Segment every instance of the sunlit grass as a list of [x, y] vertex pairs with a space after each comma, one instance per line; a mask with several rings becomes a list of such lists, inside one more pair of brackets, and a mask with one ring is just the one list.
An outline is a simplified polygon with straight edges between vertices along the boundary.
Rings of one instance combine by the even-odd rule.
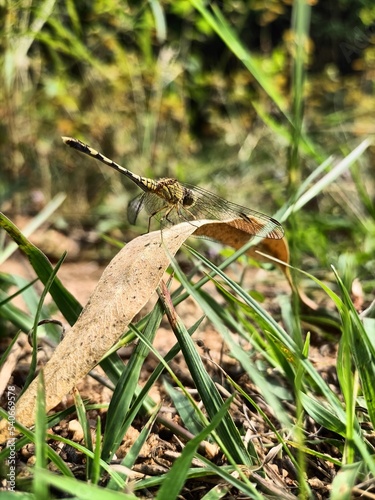
[[[250, 52], [222, 11], [196, 0], [187, 5], [177, 1], [173, 9], [188, 9], [196, 34], [215, 33], [241, 67], [229, 74], [203, 71], [200, 60], [189, 55], [189, 40], [181, 39], [179, 48], [154, 48], [154, 28], [160, 40], [169, 34], [162, 5], [154, 1], [152, 10], [124, 10], [122, 2], [113, 2], [108, 25], [95, 4], [90, 23], [83, 24], [77, 7], [70, 1], [67, 13], [45, 7], [29, 18], [27, 4], [17, 13], [10, 4], [6, 19], [18, 18], [13, 34], [16, 45], [7, 44], [2, 61], [13, 61], [1, 75], [5, 91], [1, 104], [9, 125], [5, 143], [6, 177], [0, 182], [4, 200], [28, 211], [30, 189], [37, 187], [48, 199], [61, 190], [69, 191], [68, 213], [79, 219], [82, 215], [79, 207], [108, 217], [106, 224], [90, 227], [106, 228], [108, 240], [117, 236], [116, 200], [120, 199], [119, 216], [122, 221], [129, 188], [88, 161], [74, 160], [61, 145], [60, 135], [77, 135], [138, 174], [156, 177], [167, 175], [214, 190], [220, 195], [262, 211], [275, 212], [285, 226], [292, 253], [293, 276], [302, 291], [319, 297], [326, 310], [308, 308], [289, 287], [272, 288], [278, 308], [269, 313], [266, 295], [263, 305], [252, 296], [262, 296], [255, 287], [249, 291], [195, 250], [189, 251], [194, 276], [188, 276], [173, 262], [174, 275], [182, 287], [169, 298], [165, 288], [152, 312], [128, 330], [115, 348], [138, 338], [138, 342], [125, 365], [116, 351], [100, 363], [114, 394], [109, 405], [86, 405], [75, 390], [74, 406], [49, 418], [49, 428], [76, 412], [85, 436], [80, 444], [46, 430], [41, 379], [35, 430], [20, 429], [25, 436], [16, 441], [17, 451], [28, 442], [36, 443], [36, 464], [31, 479], [35, 496], [48, 496], [47, 486], [75, 495], [100, 496], [131, 498], [151, 492], [155, 498], [175, 498], [198, 479], [204, 483], [206, 495], [243, 494], [252, 498], [313, 496], [317, 478], [332, 490], [332, 497], [374, 477], [373, 451], [375, 354], [372, 340], [374, 307], [359, 315], [358, 309], [368, 306], [374, 286], [375, 212], [372, 194], [370, 141], [342, 133], [337, 127], [351, 126], [352, 115], [338, 111], [317, 117], [314, 89], [306, 85], [310, 7], [295, 1], [289, 48], [276, 49], [268, 59]], [[44, 255], [2, 217], [1, 224], [27, 256], [45, 291], [15, 277], [4, 277], [0, 313], [3, 321], [26, 334], [34, 328], [32, 351], [35, 365], [38, 352], [37, 314], [54, 315], [56, 310], [74, 325], [82, 308], [62, 283], [50, 280], [54, 270]], [[175, 314], [172, 304], [183, 304], [186, 297], [194, 297], [244, 376], [238, 380], [226, 367], [210, 362], [190, 337], [201, 330], [200, 319], [189, 330]], [[156, 425], [162, 425], [183, 443], [170, 469], [151, 478], [135, 476], [131, 470]], [[317, 337], [337, 346], [333, 383], [313, 362]], [[168, 308], [172, 332], [176, 335], [176, 345], [164, 357], [151, 345], [161, 322], [164, 308]], [[55, 451], [58, 440], [86, 457], [84, 473], [77, 479], [68, 464]], [[50, 68], [40, 79], [31, 80], [14, 52], [27, 61], [35, 75], [40, 70], [36, 52], [22, 52], [26, 39], [31, 46], [48, 48], [44, 64]], [[112, 461], [123, 438], [139, 418], [145, 425], [115, 470]], [[164, 390], [180, 419], [161, 418], [158, 405], [149, 394], [156, 384]], [[182, 350], [197, 395], [193, 398], [181, 377], [168, 364]], [[141, 374], [149, 351], [159, 362], [140, 387]], [[26, 311], [17, 306], [5, 290], [15, 283], [26, 304]], [[188, 100], [199, 102], [198, 134], [194, 134]], [[61, 202], [57, 197], [33, 222], [32, 230]], [[291, 85], [287, 93], [279, 74], [285, 71], [291, 58]], [[106, 408], [106, 425], [97, 414], [94, 433], [88, 412]], [[271, 465], [283, 473], [288, 462], [288, 473], [276, 488]], [[205, 291], [202, 273], [209, 273], [217, 294]], [[5, 264], [16, 245], [3, 246], [0, 260]], [[21, 193], [13, 181], [20, 176], [31, 180]], [[48, 289], [55, 306], [42, 304]], [[8, 350], [0, 359], [3, 368], [10, 358]], [[52, 462], [58, 474], [49, 474], [47, 464]], [[126, 30], [127, 44], [121, 43], [120, 30]], [[29, 488], [20, 478], [19, 490]], [[0, 459], [4, 460], [9, 450], [3, 449]]]

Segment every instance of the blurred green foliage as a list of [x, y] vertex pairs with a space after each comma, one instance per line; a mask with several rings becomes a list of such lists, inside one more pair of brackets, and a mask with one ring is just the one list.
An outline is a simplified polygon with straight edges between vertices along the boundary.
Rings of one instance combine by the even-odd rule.
[[[332, 312], [309, 310], [303, 317], [286, 287], [271, 277], [265, 293], [277, 296], [285, 329], [231, 280], [221, 275], [230, 293], [216, 281], [227, 306], [204, 292], [195, 298], [237, 357], [272, 408], [272, 420], [289, 431], [286, 415], [297, 429], [306, 412], [319, 424], [297, 439], [300, 497], [308, 498], [307, 472], [321, 470], [325, 461], [331, 467], [344, 442], [329, 437], [329, 445], [318, 449], [319, 469], [311, 467], [313, 452], [306, 461], [305, 451], [325, 439], [324, 428], [345, 437], [342, 466], [363, 460], [360, 481], [374, 471], [369, 427], [358, 428], [373, 421], [373, 347], [369, 332], [373, 330], [373, 295], [375, 268], [375, 201], [374, 150], [364, 139], [374, 134], [375, 8], [370, 0], [305, 2], [298, 0], [236, 0], [205, 4], [198, 0], [177, 0], [130, 2], [119, 0], [74, 1], [38, 0], [0, 1], [0, 57], [1, 63], [0, 126], [0, 194], [3, 211], [17, 222], [20, 215], [33, 218], [55, 194], [65, 191], [68, 196], [59, 218], [53, 222], [74, 240], [76, 226], [105, 233], [109, 242], [121, 237], [126, 226], [125, 206], [137, 190], [124, 178], [62, 145], [61, 135], [78, 137], [138, 174], [153, 177], [169, 176], [207, 188], [233, 201], [283, 217], [293, 262], [304, 271], [313, 270], [302, 283], [301, 290]], [[308, 360], [310, 338], [317, 342], [321, 333], [333, 335], [341, 327], [337, 368], [338, 383], [326, 382]], [[27, 332], [31, 327], [38, 296], [28, 293], [28, 315], [5, 303], [3, 318]], [[72, 296], [60, 287], [50, 292], [62, 314], [68, 305], [73, 323], [81, 308]], [[39, 266], [39, 277], [51, 268], [37, 248], [23, 243], [34, 269]], [[255, 346], [256, 358], [241, 351], [241, 342], [232, 342], [228, 329]], [[121, 369], [112, 356], [103, 362], [116, 383]], [[357, 402], [357, 369], [367, 408]], [[194, 297], [196, 291], [183, 276], [178, 278]], [[6, 290], [15, 282], [6, 277], [2, 285]], [[242, 394], [259, 413], [249, 395], [247, 388]], [[278, 410], [288, 400], [288, 415]], [[372, 302], [365, 318], [357, 315]], [[135, 363], [144, 362], [134, 349]], [[159, 319], [148, 323], [156, 331]], [[291, 444], [279, 436], [285, 450]], [[125, 398], [135, 393], [120, 389]], [[339, 167], [340, 175], [329, 177]], [[206, 267], [213, 265], [200, 256]], [[283, 389], [279, 404], [277, 391]], [[19, 280], [19, 289], [28, 286]], [[342, 391], [342, 402], [335, 392]], [[335, 490], [350, 491], [337, 485]], [[287, 399], [283, 379], [287, 380]]]
[[[198, 7], [199, 1], [127, 2], [120, 0], [100, 0], [89, 2], [34, 1], [2, 2], [0, 21], [1, 84], [3, 91], [0, 97], [1, 193], [4, 209], [10, 214], [33, 214], [59, 191], [66, 191], [69, 197], [63, 208], [69, 227], [77, 222], [90, 226], [104, 220], [108, 221], [96, 227], [101, 230], [126, 225], [125, 209], [127, 201], [135, 195], [134, 187], [110, 172], [66, 149], [60, 139], [60, 135], [71, 135], [81, 139], [137, 173], [152, 177], [171, 176], [208, 188], [229, 199], [269, 213], [274, 212], [318, 163], [329, 154], [347, 154], [361, 138], [373, 133], [374, 10], [371, 1], [312, 2], [309, 36], [305, 41], [303, 67], [305, 71], [303, 93], [298, 99], [304, 134], [311, 146], [298, 154], [298, 137], [288, 137], [289, 119], [294, 120], [296, 43], [291, 2], [275, 0], [268, 2], [242, 0], [223, 2], [219, 5], [224, 18], [251, 57], [257, 71], [252, 73], [234, 53], [230, 45], [230, 33], [220, 37]], [[370, 154], [363, 163], [356, 185], [365, 188], [357, 190], [350, 177], [341, 180], [326, 197], [299, 215], [298, 225], [305, 233], [300, 243], [308, 254], [314, 250], [324, 262], [331, 237], [347, 249], [348, 237], [361, 240], [362, 232], [356, 232], [359, 217], [374, 217], [373, 202], [375, 190]], [[283, 100], [285, 108], [281, 109], [260, 81], [260, 77], [272, 83], [272, 92]], [[294, 182], [289, 165], [293, 140], [297, 143]], [[356, 205], [357, 214], [348, 208], [348, 199]], [[315, 235], [320, 235], [321, 244], [317, 245]]]

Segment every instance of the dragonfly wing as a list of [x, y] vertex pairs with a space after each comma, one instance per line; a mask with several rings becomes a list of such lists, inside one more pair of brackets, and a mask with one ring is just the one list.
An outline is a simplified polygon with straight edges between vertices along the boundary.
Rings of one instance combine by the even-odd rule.
[[166, 200], [154, 193], [150, 192], [145, 193], [145, 198], [144, 205], [147, 212], [151, 217], [155, 217], [155, 219], [159, 221], [163, 221], [163, 225], [168, 225], [175, 224], [179, 221], [167, 221], [163, 219], [170, 206]]
[[139, 213], [142, 209], [144, 204], [144, 201], [145, 193], [141, 193], [141, 194], [137, 196], [129, 202], [127, 212], [128, 220], [130, 224], [134, 225], [136, 222]]
[[[128, 219], [131, 224], [135, 224], [137, 218], [140, 211], [144, 208], [150, 217], [155, 217], [156, 220], [162, 221], [165, 213], [168, 208], [168, 203], [162, 198], [154, 193], [150, 192], [142, 193], [135, 198], [129, 202], [128, 209]], [[162, 222], [165, 225], [177, 224], [178, 220], [166, 220]]]
[[284, 235], [284, 231], [280, 223], [276, 220], [262, 213], [236, 204], [228, 201], [202, 188], [185, 184], [184, 186], [192, 191], [194, 200], [193, 205], [186, 210], [188, 220], [197, 219], [215, 219], [223, 221], [233, 219], [231, 225], [256, 236], [274, 239], [281, 239]]

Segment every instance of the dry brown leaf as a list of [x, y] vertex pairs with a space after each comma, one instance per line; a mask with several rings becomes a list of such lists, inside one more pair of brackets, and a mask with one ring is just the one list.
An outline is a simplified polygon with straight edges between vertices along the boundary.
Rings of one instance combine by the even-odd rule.
[[[197, 229], [195, 233], [196, 237], [200, 235], [214, 239], [226, 245], [231, 246], [237, 250], [247, 243], [249, 240], [249, 234], [239, 230], [233, 231], [234, 228], [229, 223], [219, 222], [212, 226], [206, 226]], [[264, 239], [258, 244], [250, 248], [246, 253], [248, 256], [261, 261], [269, 261], [266, 256], [262, 256], [257, 252], [259, 251], [272, 257], [282, 262], [289, 263], [289, 248], [286, 238], [280, 239]], [[281, 264], [277, 263], [288, 281], [292, 289], [294, 288], [289, 268]]]
[[[215, 221], [194, 221], [194, 225], [186, 222], [172, 227], [161, 232], [157, 231], [146, 234], [131, 241], [116, 255], [105, 270], [86, 306], [77, 321], [58, 346], [44, 369], [46, 407], [48, 411], [55, 407], [80, 379], [87, 374], [122, 335], [134, 317], [145, 305], [159, 284], [170, 262], [169, 254], [173, 257], [186, 239], [194, 233], [198, 236], [209, 237], [237, 249], [247, 242], [251, 236], [227, 223]], [[27, 427], [33, 425], [36, 402], [37, 379], [35, 379], [16, 404], [16, 420]], [[288, 257], [286, 242], [282, 240], [263, 240], [261, 244], [263, 250], [281, 260]], [[3, 419], [0, 423], [0, 442], [4, 442], [8, 437], [8, 423]], [[254, 248], [249, 252], [254, 255]]]
[[[289, 264], [289, 249], [286, 237], [280, 240], [264, 239], [257, 245], [251, 248], [247, 253], [250, 256], [258, 260], [272, 262], [274, 261], [271, 259], [267, 259], [267, 255], [282, 262], [273, 262], [280, 266], [279, 267], [285, 276], [292, 290], [296, 293], [303, 304], [309, 309], [316, 311], [319, 307], [317, 303], [316, 303], [305, 294], [303, 290], [294, 283], [290, 269], [287, 265], [281, 264], [284, 263]], [[257, 252], [260, 252], [265, 255], [261, 255]]]

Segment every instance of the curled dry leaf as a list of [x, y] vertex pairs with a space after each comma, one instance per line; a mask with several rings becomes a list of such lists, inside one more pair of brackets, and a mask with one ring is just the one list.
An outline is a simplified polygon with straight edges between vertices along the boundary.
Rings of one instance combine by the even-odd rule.
[[[249, 234], [244, 231], [236, 230], [230, 223], [218, 222], [213, 225], [209, 225], [198, 228], [194, 234], [197, 236], [202, 236], [214, 239], [237, 250], [246, 244], [249, 240]], [[282, 262], [289, 263], [289, 250], [286, 238], [280, 239], [264, 239], [258, 244], [250, 248], [246, 253], [250, 257], [262, 261], [271, 262], [266, 257], [259, 254], [258, 251], [270, 256]], [[294, 289], [292, 278], [288, 267], [277, 263], [285, 276], [292, 289]]]
[[[148, 301], [160, 282], [170, 262], [169, 255], [174, 256], [186, 239], [194, 233], [198, 236], [211, 238], [238, 249], [252, 236], [228, 223], [207, 220], [179, 224], [163, 231], [161, 241], [161, 231], [146, 234], [131, 241], [116, 255], [105, 270], [86, 306], [77, 321], [58, 346], [44, 369], [46, 407], [48, 411], [55, 407], [80, 379], [84, 376], [100, 361], [103, 356], [122, 335], [134, 317]], [[17, 402], [16, 409], [16, 420], [27, 427], [33, 425], [35, 415], [37, 380], [35, 380]], [[262, 240], [262, 250], [281, 260], [288, 259], [286, 242], [282, 240]], [[0, 443], [9, 437], [7, 432], [8, 424], [3, 419], [0, 423]], [[249, 252], [254, 256], [254, 249]]]

